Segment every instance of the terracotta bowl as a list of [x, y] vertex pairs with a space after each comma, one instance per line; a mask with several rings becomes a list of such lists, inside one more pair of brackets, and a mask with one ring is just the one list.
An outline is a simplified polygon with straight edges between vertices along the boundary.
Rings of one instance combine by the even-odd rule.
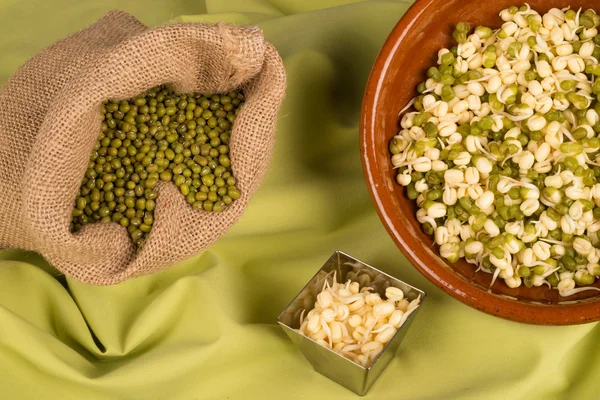
[[[454, 45], [451, 34], [456, 23], [463, 21], [470, 22], [472, 26], [483, 25], [496, 28], [503, 24], [497, 13], [517, 3], [513, 0], [417, 0], [395, 27], [381, 50], [372, 70], [364, 95], [361, 119], [361, 152], [364, 172], [375, 205], [385, 227], [402, 252], [422, 274], [444, 291], [467, 305], [490, 314], [515, 321], [535, 324], [558, 325], [576, 324], [600, 320], [600, 291], [587, 291], [568, 297], [560, 297], [557, 291], [544, 286], [540, 287], [510, 289], [500, 278], [490, 287], [492, 274], [476, 272], [474, 266], [462, 260], [454, 264], [447, 263], [438, 254], [432, 238], [423, 233], [415, 216], [417, 206], [406, 197], [404, 188], [397, 184], [388, 149], [388, 142], [399, 130], [399, 112], [416, 93], [415, 86], [426, 78], [425, 71], [436, 62], [438, 49]], [[530, 7], [543, 14], [553, 7], [590, 8], [598, 4], [593, 0], [529, 0]]]

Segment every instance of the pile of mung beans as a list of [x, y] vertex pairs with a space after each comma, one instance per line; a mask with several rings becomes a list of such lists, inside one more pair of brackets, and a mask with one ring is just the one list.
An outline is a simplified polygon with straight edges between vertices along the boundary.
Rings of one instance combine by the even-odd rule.
[[389, 143], [393, 164], [397, 171], [397, 182], [406, 187], [407, 196], [416, 201], [419, 208], [416, 216], [425, 233], [432, 235], [442, 257], [453, 263], [462, 259], [493, 275], [492, 283], [499, 277], [511, 288], [547, 285], [557, 289], [562, 297], [586, 290], [600, 290], [592, 285], [600, 274], [600, 142], [600, 17], [593, 10], [553, 9], [542, 16], [526, 5], [503, 10], [500, 15], [504, 22], [500, 29], [478, 26], [473, 30], [469, 23], [458, 23], [453, 35], [458, 45], [438, 51], [438, 63], [427, 71], [428, 79], [417, 87], [418, 94], [401, 112], [401, 130]]
[[72, 216], [71, 231], [76, 232], [87, 224], [98, 222], [115, 222], [127, 229], [136, 247], [141, 248], [152, 227], [157, 193], [156, 188], [159, 182], [173, 182], [194, 209], [206, 211], [220, 212], [241, 196], [232, 173], [229, 152], [229, 143], [232, 126], [244, 102], [242, 94], [235, 92], [224, 94], [177, 94], [164, 87], [158, 87], [130, 100], [107, 101], [103, 104], [101, 132], [91, 156], [90, 162], [77, 196]]

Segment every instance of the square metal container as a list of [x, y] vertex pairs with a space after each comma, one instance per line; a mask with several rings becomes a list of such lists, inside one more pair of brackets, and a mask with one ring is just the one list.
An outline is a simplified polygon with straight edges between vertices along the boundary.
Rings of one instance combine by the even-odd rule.
[[[426, 293], [340, 251], [336, 251], [278, 317], [278, 322], [286, 333], [307, 359], [316, 371], [361, 396], [365, 395], [396, 354], [401, 342], [424, 301], [426, 297]], [[387, 287], [393, 286], [401, 289], [409, 301], [421, 296], [420, 305], [410, 315], [395, 335], [385, 347], [379, 356], [370, 366], [366, 368], [319, 344], [297, 331], [300, 325], [300, 314], [304, 308], [307, 314], [313, 308], [318, 295], [321, 291], [325, 282], [333, 283], [334, 275], [337, 282], [344, 283], [350, 278], [357, 281], [356, 276], [361, 276], [358, 280], [361, 287], [370, 286], [383, 297]]]

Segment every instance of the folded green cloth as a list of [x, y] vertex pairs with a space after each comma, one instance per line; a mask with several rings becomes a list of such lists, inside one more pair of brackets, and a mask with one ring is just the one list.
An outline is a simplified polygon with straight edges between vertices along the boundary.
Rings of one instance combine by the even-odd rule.
[[258, 25], [283, 56], [288, 74], [288, 94], [281, 113], [274, 160], [265, 182], [238, 224], [208, 251], [162, 273], [111, 287], [93, 287], [67, 278], [62, 284], [40, 257], [11, 250], [0, 251], [0, 377], [0, 398], [9, 400], [70, 399], [118, 400], [267, 399], [355, 399], [356, 395], [315, 372], [275, 323], [276, 317], [335, 249], [342, 250], [430, 293], [398, 354], [365, 398], [380, 399], [528, 399], [598, 399], [600, 391], [597, 324], [566, 327], [536, 327], [501, 320], [473, 310], [442, 293], [413, 269], [387, 235], [373, 208], [363, 178], [359, 156], [358, 123], [363, 88], [379, 48], [411, 2], [404, 1], [284, 0], [175, 0], [167, 1], [67, 0], [0, 0], [1, 84], [28, 58], [54, 41], [93, 22], [110, 9], [119, 8], [135, 15], [149, 26], [171, 21], [228, 22]]

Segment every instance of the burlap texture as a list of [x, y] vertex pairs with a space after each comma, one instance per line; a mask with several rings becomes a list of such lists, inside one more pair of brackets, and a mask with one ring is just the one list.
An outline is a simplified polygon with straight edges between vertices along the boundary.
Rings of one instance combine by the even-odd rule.
[[[23, 65], [0, 91], [0, 247], [20, 248], [39, 252], [60, 271], [78, 280], [94, 284], [107, 285], [159, 270], [191, 256], [213, 243], [240, 217], [267, 170], [274, 143], [276, 119], [285, 91], [285, 71], [280, 57], [257, 28], [245, 28], [227, 25], [178, 24], [149, 29], [127, 13], [112, 11], [89, 27], [47, 48]], [[166, 84], [179, 92], [226, 92], [240, 87], [246, 96], [246, 104], [234, 123], [230, 147], [233, 172], [238, 181], [241, 197], [220, 214], [193, 210], [172, 183], [159, 183], [153, 228], [142, 250], [137, 253], [125, 229], [116, 223], [87, 225], [77, 234], [70, 233], [69, 224], [75, 198], [88, 164], [90, 155], [100, 131], [102, 100], [130, 98], [160, 84]]]

